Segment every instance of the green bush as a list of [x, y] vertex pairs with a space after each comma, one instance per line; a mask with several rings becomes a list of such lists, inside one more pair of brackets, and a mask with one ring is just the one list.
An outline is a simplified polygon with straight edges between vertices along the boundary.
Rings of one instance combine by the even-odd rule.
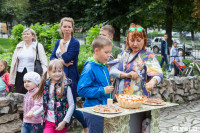
[[5, 52], [7, 53], [0, 54], [0, 59], [6, 60], [8, 64], [7, 70], [9, 71], [10, 69], [12, 58], [12, 54], [14, 53], [10, 52]]
[[22, 34], [25, 28], [23, 25], [19, 24], [15, 26], [14, 26], [11, 32], [12, 32], [13, 39], [17, 40], [17, 42], [18, 44], [21, 40], [22, 42]]
[[29, 28], [31, 28], [31, 29], [35, 30], [37, 37], [38, 42], [42, 43], [44, 47], [46, 52], [50, 53], [52, 52], [55, 45], [55, 42], [58, 41], [56, 40], [60, 38], [59, 31], [58, 33], [59, 24], [56, 23], [52, 24], [48, 24], [50, 23], [39, 25], [41, 24], [37, 23]]
[[84, 67], [84, 65], [88, 58], [93, 56], [92, 49], [91, 45], [81, 45], [79, 53], [78, 62], [78, 67], [79, 73], [80, 75]]
[[86, 42], [86, 44], [91, 45], [93, 40], [94, 40], [94, 38], [98, 36], [100, 31], [100, 29], [102, 25], [103, 24], [98, 24], [100, 25], [95, 25], [95, 26], [90, 28], [87, 33]]
[[0, 47], [0, 54], [1, 54], [5, 52], [3, 47], [1, 45]]

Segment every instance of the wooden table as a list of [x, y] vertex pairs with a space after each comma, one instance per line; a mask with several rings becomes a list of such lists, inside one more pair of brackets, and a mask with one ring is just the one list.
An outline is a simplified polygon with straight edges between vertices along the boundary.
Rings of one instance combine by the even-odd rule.
[[[80, 108], [78, 110], [95, 115], [100, 116], [104, 118], [104, 133], [136, 133], [141, 131], [141, 127], [142, 123], [141, 123], [143, 118], [142, 118], [146, 112], [149, 112], [151, 117], [150, 130], [151, 133], [159, 133], [159, 125], [160, 113], [160, 109], [163, 108], [174, 106], [176, 106], [179, 104], [166, 102], [166, 104], [162, 106], [153, 106], [141, 104], [143, 105], [138, 109], [125, 109], [121, 112], [123, 113], [113, 114], [105, 114], [97, 113], [91, 110], [94, 107]], [[135, 125], [135, 124], [139, 124], [140, 125]], [[142, 119], [140, 119], [141, 117]]]

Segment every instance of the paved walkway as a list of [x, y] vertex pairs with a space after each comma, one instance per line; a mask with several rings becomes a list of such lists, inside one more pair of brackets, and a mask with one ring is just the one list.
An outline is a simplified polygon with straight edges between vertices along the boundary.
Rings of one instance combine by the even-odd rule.
[[196, 101], [195, 101], [185, 104], [184, 104], [177, 106], [164, 109], [161, 110], [160, 125], [160, 133], [200, 133], [200, 100]]

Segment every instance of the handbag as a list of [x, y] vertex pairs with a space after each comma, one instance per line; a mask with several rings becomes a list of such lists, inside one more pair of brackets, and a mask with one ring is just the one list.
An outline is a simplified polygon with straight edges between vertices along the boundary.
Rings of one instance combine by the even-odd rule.
[[34, 65], [34, 72], [37, 72], [41, 77], [43, 73], [43, 71], [40, 60], [39, 59], [38, 48], [38, 44], [37, 42], [36, 49], [36, 57]]

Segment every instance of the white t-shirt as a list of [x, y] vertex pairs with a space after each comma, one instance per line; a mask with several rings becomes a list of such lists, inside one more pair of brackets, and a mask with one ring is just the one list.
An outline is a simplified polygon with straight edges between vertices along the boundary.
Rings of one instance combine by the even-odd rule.
[[29, 73], [30, 72], [34, 71], [34, 63], [35, 55], [37, 55], [33, 53], [35, 52], [33, 49], [34, 44], [35, 46], [35, 42], [31, 42], [33, 43], [27, 48], [25, 44], [26, 43], [24, 43], [22, 51], [19, 53], [17, 57], [18, 57], [19, 61], [17, 69], [18, 72], [22, 72], [24, 69], [25, 67]]

